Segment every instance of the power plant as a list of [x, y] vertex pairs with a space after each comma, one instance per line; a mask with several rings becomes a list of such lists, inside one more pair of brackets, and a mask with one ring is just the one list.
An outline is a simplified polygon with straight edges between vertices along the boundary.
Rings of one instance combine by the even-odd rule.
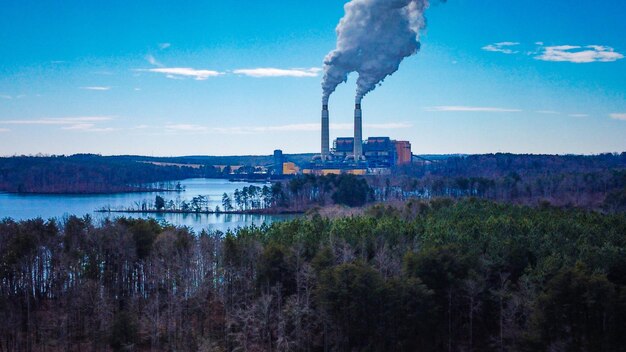
[[409, 163], [411, 162], [412, 155], [410, 142], [393, 140], [389, 137], [370, 137], [363, 141], [362, 124], [362, 106], [357, 101], [354, 112], [354, 137], [339, 137], [334, 141], [332, 150], [330, 146], [329, 129], [329, 113], [328, 104], [324, 103], [322, 107], [321, 120], [321, 153], [315, 156], [309, 165], [304, 169], [302, 173], [320, 175], [345, 173], [361, 175], [368, 174], [382, 174], [389, 173], [392, 167]]
[[[387, 137], [372, 137], [363, 142], [362, 123], [362, 99], [382, 83], [384, 79], [396, 72], [404, 59], [416, 54], [421, 49], [420, 31], [426, 27], [424, 12], [429, 6], [429, 0], [413, 0], [391, 1], [351, 1], [344, 5], [345, 14], [336, 27], [337, 39], [336, 48], [328, 53], [324, 59], [324, 74], [322, 82], [322, 114], [321, 153], [315, 157], [303, 172], [316, 174], [337, 173], [354, 173], [358, 174], [388, 172], [392, 166], [411, 161], [410, 143], [405, 141], [394, 141]], [[334, 150], [329, 150], [329, 115], [328, 104], [330, 97], [339, 85], [348, 81], [348, 75], [353, 72], [357, 72], [354, 118], [354, 135], [351, 141], [349, 137], [337, 138]], [[345, 151], [344, 146], [352, 144], [351, 152]]]

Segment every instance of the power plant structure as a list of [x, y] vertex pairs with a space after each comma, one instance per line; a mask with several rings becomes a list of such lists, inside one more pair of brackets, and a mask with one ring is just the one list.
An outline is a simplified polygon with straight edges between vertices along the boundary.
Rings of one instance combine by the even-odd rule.
[[339, 137], [334, 141], [332, 150], [330, 146], [329, 133], [329, 110], [327, 104], [323, 104], [321, 118], [321, 154], [315, 156], [303, 173], [321, 175], [346, 173], [359, 175], [372, 174], [381, 174], [390, 173], [392, 167], [410, 163], [412, 159], [411, 144], [407, 141], [399, 141], [393, 140], [389, 137], [370, 137], [364, 141], [362, 135], [362, 105], [357, 101], [354, 112], [354, 137]]

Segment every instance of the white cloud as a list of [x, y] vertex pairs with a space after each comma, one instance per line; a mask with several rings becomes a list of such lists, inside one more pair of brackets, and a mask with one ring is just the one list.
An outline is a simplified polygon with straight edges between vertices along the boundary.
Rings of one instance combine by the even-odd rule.
[[222, 75], [223, 73], [217, 71], [211, 70], [198, 69], [188, 68], [167, 68], [138, 69], [137, 71], [143, 72], [147, 72], [160, 73], [165, 74], [167, 78], [177, 79], [186, 78], [193, 78], [196, 80], [205, 80], [211, 77]]
[[58, 125], [67, 124], [72, 124], [80, 122], [84, 122], [107, 121], [112, 120], [112, 117], [104, 116], [86, 116], [84, 117], [72, 117], [50, 118], [46, 118], [30, 120], [0, 120], [0, 124], [40, 124], [47, 125], [54, 124]]
[[[257, 78], [282, 77], [304, 78], [309, 77], [318, 77], [322, 69], [320, 68], [295, 68], [291, 69], [265, 68], [238, 69], [231, 71], [222, 72], [213, 70], [209, 70], [189, 68], [179, 68], [160, 67], [148, 69], [136, 69], [137, 72], [147, 72], [160, 73], [171, 79], [176, 79], [193, 78], [197, 80], [205, 80], [209, 78], [227, 74], [233, 74]], [[157, 66], [161, 65], [149, 55], [147, 58], [150, 63]]]
[[67, 130], [84, 130], [89, 129], [95, 126], [95, 124], [91, 123], [84, 123], [80, 124], [77, 124], [71, 125], [64, 127], [62, 127], [62, 129]]
[[588, 114], [580, 113], [571, 113], [573, 114], [569, 114], [568, 116], [573, 117], [586, 117], [590, 116]]
[[580, 46], [566, 45], [562, 45], [558, 46], [548, 46], [543, 48], [543, 52], [534, 58], [541, 61], [559, 62], [584, 63], [601, 62], [613, 62], [624, 58], [624, 55], [615, 51], [612, 47], [597, 45]]
[[60, 129], [73, 131], [92, 132], [108, 132], [116, 130], [113, 128], [101, 128], [95, 127], [95, 124], [91, 123], [81, 123], [77, 124], [71, 125], [64, 127]]
[[149, 63], [154, 66], [163, 67], [163, 66], [153, 55], [149, 54], [145, 57], [148, 62]]
[[499, 42], [501, 43], [496, 43], [487, 45], [482, 48], [482, 50], [493, 52], [498, 52], [506, 54], [515, 54], [519, 52], [510, 48], [516, 46], [517, 46], [521, 43], [515, 42]]
[[112, 117], [104, 116], [86, 116], [84, 117], [73, 117], [51, 118], [32, 119], [20, 120], [0, 120], [0, 124], [17, 125], [67, 125], [90, 124], [112, 120]]
[[305, 77], [317, 77], [322, 70], [321, 68], [313, 68], [303, 69], [299, 68], [289, 69], [267, 68], [255, 68], [251, 69], [238, 69], [233, 71], [233, 73], [247, 76], [259, 78], [274, 77], [294, 77], [298, 78]]
[[9, 95], [0, 95], [0, 98], [3, 99], [9, 100], [13, 99], [13, 97]]
[[613, 119], [619, 120], [623, 120], [626, 121], [626, 113], [611, 113], [609, 116]]
[[170, 47], [171, 45], [171, 43], [163, 42], [165, 43], [159, 43], [158, 46], [160, 50], [164, 50]]
[[3, 132], [8, 132], [11, 130], [4, 128], [0, 128], [0, 133]]
[[[272, 132], [316, 132], [321, 130], [320, 123], [303, 123], [301, 124], [292, 124], [268, 126], [246, 126], [224, 127], [210, 127], [194, 124], [169, 124], [164, 127], [167, 132], [211, 133], [226, 134], [254, 134]], [[363, 127], [374, 129], [400, 129], [413, 127], [411, 124], [405, 123], [392, 122], [390, 123], [369, 124], [365, 123]], [[337, 131], [349, 131], [353, 130], [353, 125], [349, 123], [340, 123], [342, 124], [330, 123], [329, 129]], [[153, 126], [141, 125], [134, 128], [137, 129], [147, 129]]]
[[520, 112], [523, 110], [517, 109], [506, 108], [492, 107], [481, 107], [459, 106], [438, 106], [434, 107], [430, 107], [424, 109], [427, 111], [438, 112]]
[[0, 120], [0, 125], [32, 125], [55, 126], [60, 126], [60, 129], [73, 131], [96, 132], [105, 132], [114, 131], [114, 128], [104, 127], [98, 127], [98, 123], [104, 122], [112, 120], [112, 117], [104, 116], [85, 116], [83, 117], [73, 117], [51, 118], [32, 119], [20, 120]]
[[85, 90], [102, 91], [107, 91], [111, 89], [111, 87], [103, 86], [87, 86], [85, 87], [81, 87], [79, 88]]

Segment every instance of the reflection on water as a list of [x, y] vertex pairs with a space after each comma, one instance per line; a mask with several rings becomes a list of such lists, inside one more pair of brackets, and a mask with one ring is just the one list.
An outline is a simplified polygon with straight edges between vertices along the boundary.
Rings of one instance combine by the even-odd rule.
[[145, 201], [152, 202], [157, 194], [168, 200], [181, 201], [189, 201], [194, 197], [200, 195], [208, 196], [210, 209], [220, 206], [223, 193], [227, 193], [231, 196], [235, 189], [251, 185], [244, 182], [230, 182], [224, 179], [189, 179], [181, 181], [181, 185], [187, 190], [183, 192], [150, 192], [95, 195], [25, 195], [0, 193], [0, 218], [8, 217], [19, 220], [41, 217], [45, 219], [52, 218], [61, 218], [71, 215], [83, 216], [88, 213], [97, 223], [106, 218], [113, 218], [121, 216], [146, 218], [151, 217], [179, 226], [187, 226], [197, 231], [207, 228], [224, 231], [253, 224], [258, 225], [293, 218], [289, 215], [214, 214], [144, 214], [98, 213], [94, 211], [102, 208], [121, 209], [132, 207]]

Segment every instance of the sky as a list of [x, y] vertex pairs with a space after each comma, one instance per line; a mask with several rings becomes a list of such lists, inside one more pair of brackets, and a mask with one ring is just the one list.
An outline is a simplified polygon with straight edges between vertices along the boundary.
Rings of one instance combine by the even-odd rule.
[[[96, 153], [106, 155], [132, 154], [156, 156], [269, 154], [276, 148], [288, 153], [318, 152], [323, 58], [337, 45], [335, 29], [344, 12], [345, 1], [329, 0], [287, 2], [283, 0], [254, 1], [250, 0], [172, 1], [10, 0], [0, 2], [0, 155]], [[626, 151], [626, 13], [624, 0], [526, 0], [450, 0], [432, 5], [426, 12], [428, 26], [421, 35], [421, 52], [403, 61], [399, 70], [363, 99], [364, 136], [385, 136], [411, 142], [414, 154], [485, 153], [506, 152], [519, 153], [586, 154]], [[356, 73], [340, 86], [330, 100], [331, 137], [351, 136]]]

